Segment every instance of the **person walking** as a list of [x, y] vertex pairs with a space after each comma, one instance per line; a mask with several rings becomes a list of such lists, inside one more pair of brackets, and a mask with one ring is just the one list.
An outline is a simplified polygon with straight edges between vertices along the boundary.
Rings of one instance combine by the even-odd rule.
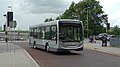
[[105, 33], [104, 36], [102, 38], [102, 48], [103, 46], [107, 47], [107, 35]]
[[94, 36], [90, 35], [89, 40], [90, 43], [94, 42], [93, 41], [93, 37]]

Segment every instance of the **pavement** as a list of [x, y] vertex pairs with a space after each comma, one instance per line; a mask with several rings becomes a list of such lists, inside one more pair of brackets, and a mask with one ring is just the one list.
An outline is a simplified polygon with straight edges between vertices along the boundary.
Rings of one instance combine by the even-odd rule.
[[[18, 46], [8, 43], [8, 46], [7, 44], [2, 42], [2, 44], [0, 41], [0, 67], [40, 67], [33, 59], [27, 52], [26, 50]], [[15, 51], [14, 49], [15, 46]]]
[[84, 43], [86, 49], [90, 49], [98, 51], [107, 53], [115, 55], [120, 56], [120, 47], [114, 47], [110, 46], [109, 40], [107, 43], [107, 47], [102, 47], [102, 42], [100, 40], [96, 40], [96, 43], [89, 43], [88, 39], [87, 41], [86, 39]]

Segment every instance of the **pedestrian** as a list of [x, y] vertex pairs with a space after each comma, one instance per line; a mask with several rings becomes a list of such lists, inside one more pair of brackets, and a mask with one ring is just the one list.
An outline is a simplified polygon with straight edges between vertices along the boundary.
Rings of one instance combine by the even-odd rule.
[[93, 41], [93, 36], [91, 34], [89, 37], [89, 42], [92, 43]]
[[104, 36], [102, 38], [102, 46], [108, 47], [107, 46], [107, 35], [105, 33]]

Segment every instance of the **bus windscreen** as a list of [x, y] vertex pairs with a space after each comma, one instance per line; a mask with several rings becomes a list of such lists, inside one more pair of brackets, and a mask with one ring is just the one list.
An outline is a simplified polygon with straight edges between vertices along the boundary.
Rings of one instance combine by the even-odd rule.
[[71, 23], [72, 24], [68, 23], [70, 24], [66, 23], [61, 23], [60, 25], [60, 29], [59, 34], [61, 42], [62, 41], [67, 41], [71, 42], [69, 41], [79, 42], [80, 40], [80, 38], [82, 34], [81, 29], [82, 31], [81, 26], [81, 24]]

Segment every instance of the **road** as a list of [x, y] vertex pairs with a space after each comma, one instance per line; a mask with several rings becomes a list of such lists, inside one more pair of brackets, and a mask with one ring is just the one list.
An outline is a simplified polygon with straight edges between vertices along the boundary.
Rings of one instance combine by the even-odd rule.
[[28, 43], [26, 42], [16, 42], [15, 44], [20, 46], [27, 50], [28, 52], [38, 64], [42, 67], [120, 67], [120, 56], [117, 56], [101, 52], [88, 49], [84, 49], [84, 51], [67, 53], [57, 53], [51, 52], [53, 53], [48, 53], [43, 50], [37, 49], [35, 49], [28, 47]]

